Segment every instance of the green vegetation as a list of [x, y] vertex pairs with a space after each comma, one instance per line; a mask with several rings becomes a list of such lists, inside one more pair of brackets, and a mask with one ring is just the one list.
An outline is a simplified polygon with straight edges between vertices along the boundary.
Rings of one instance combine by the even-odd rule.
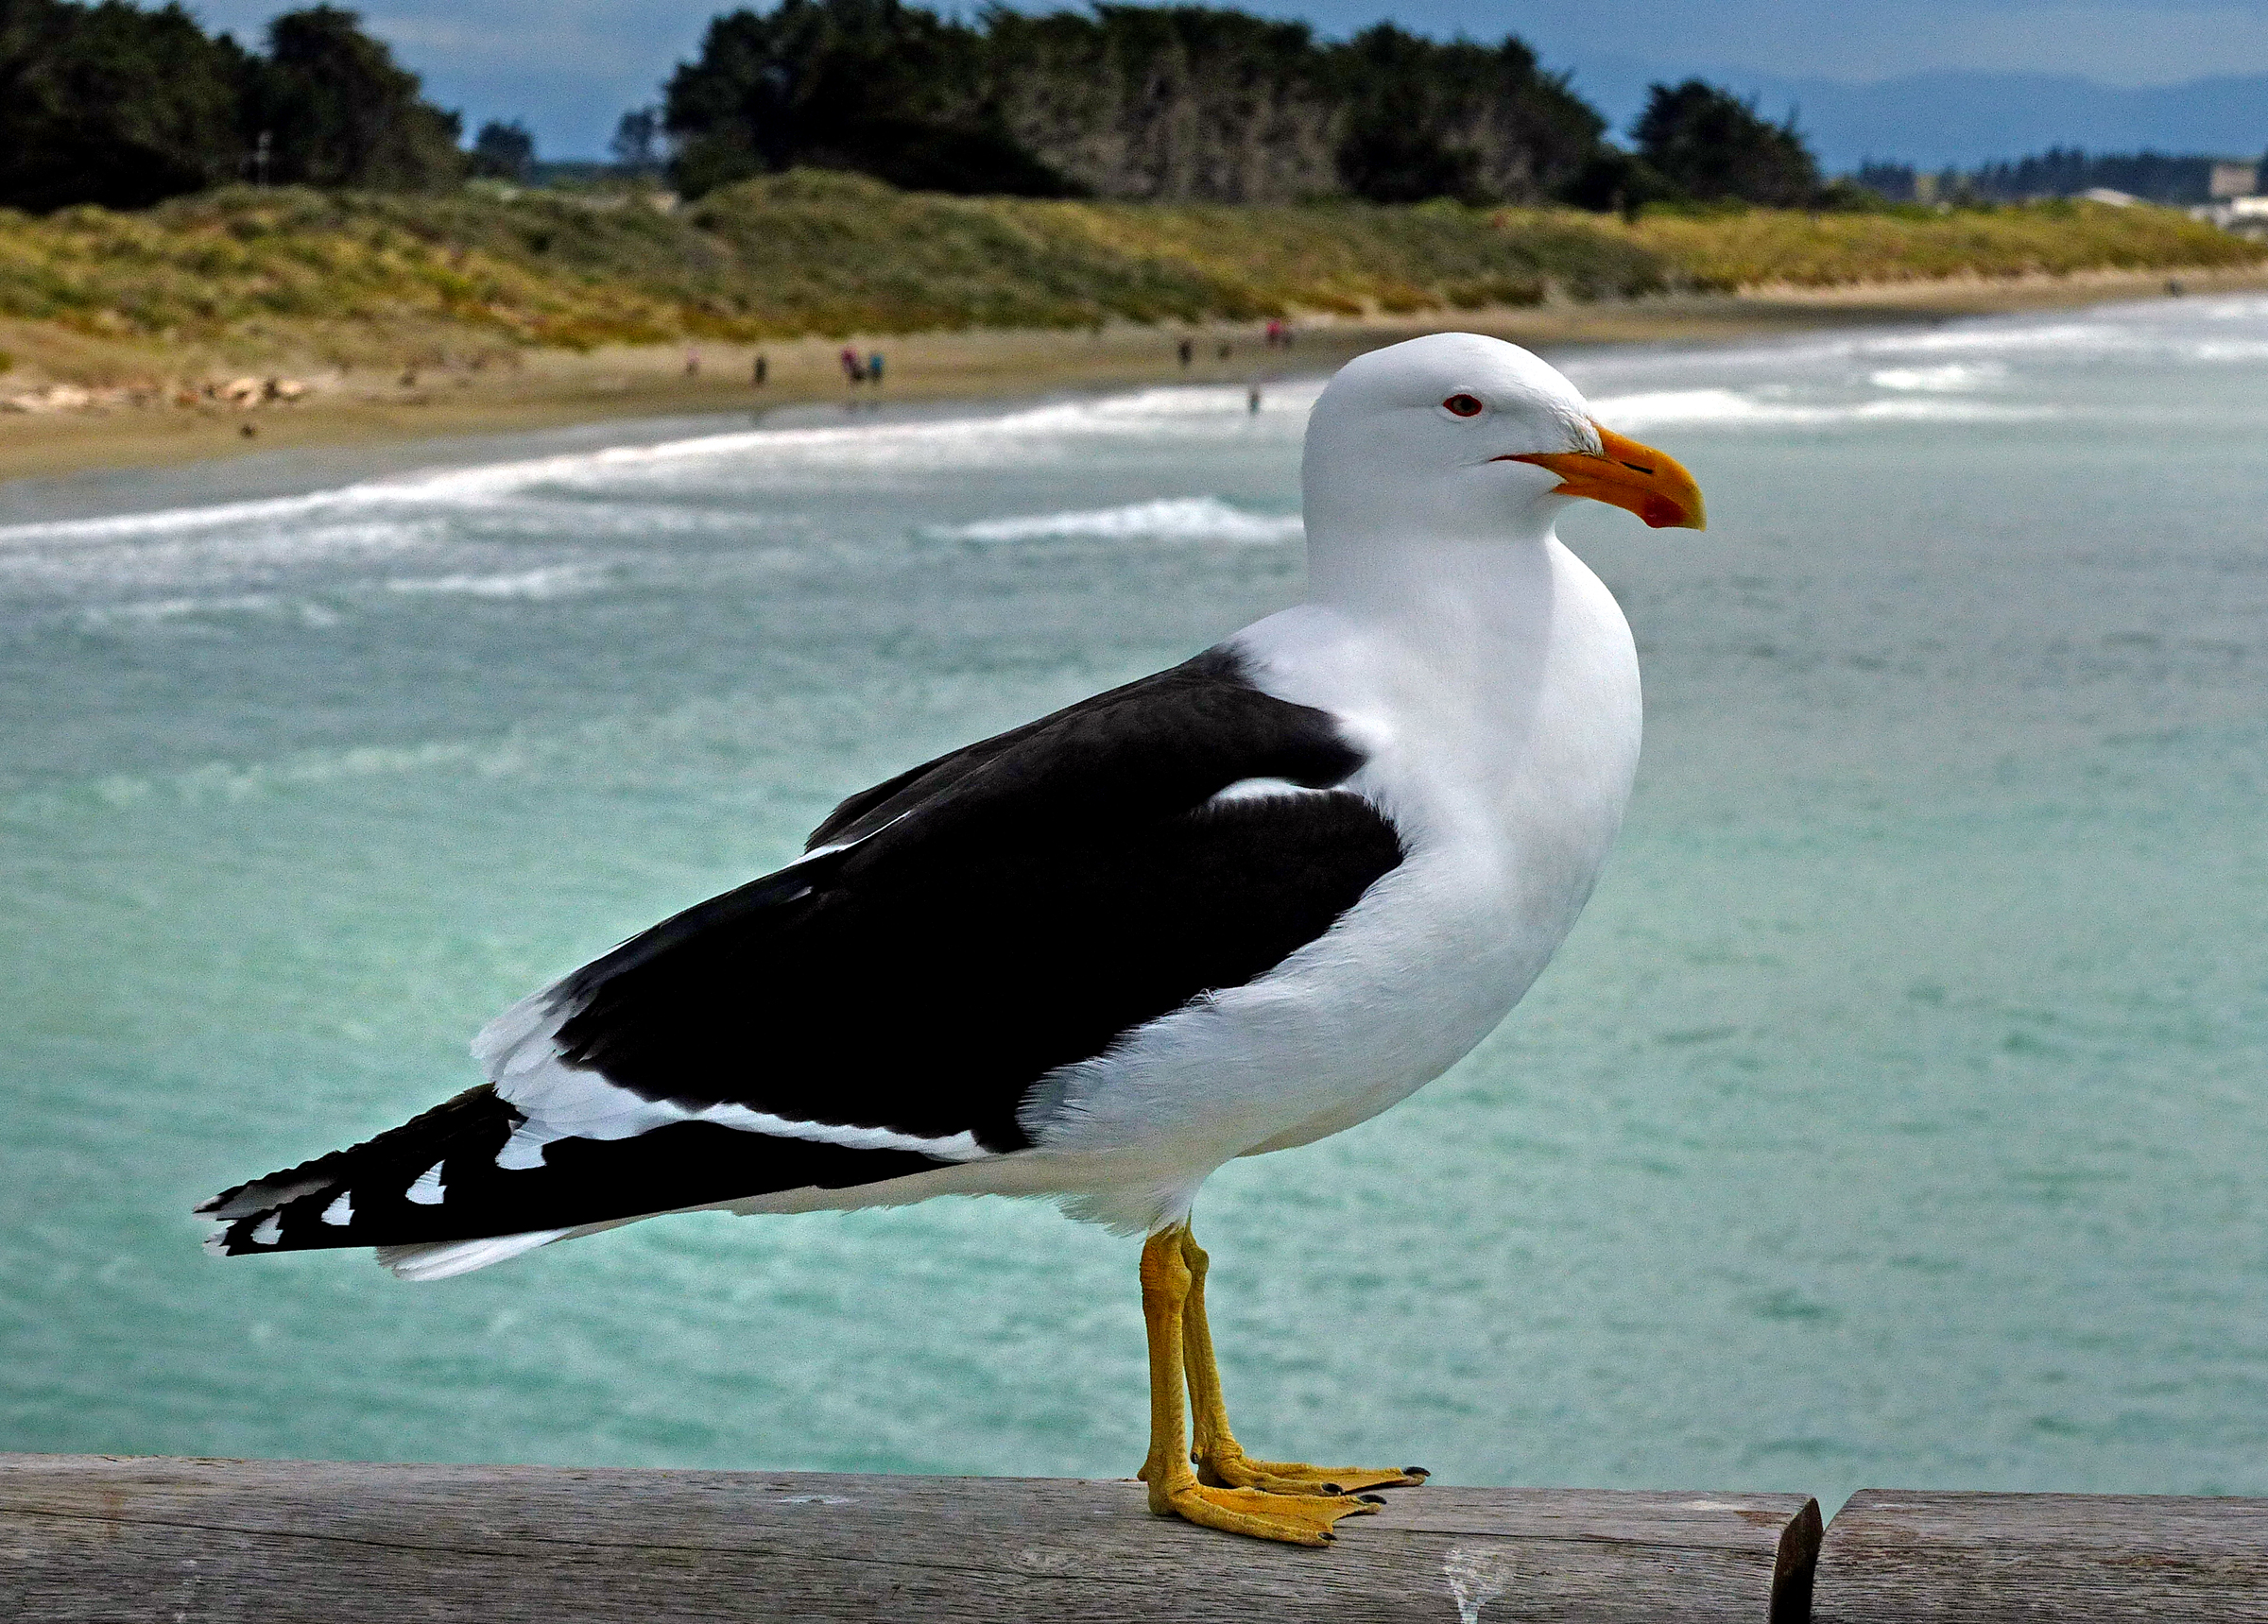
[[[492, 119], [462, 151], [459, 115], [436, 108], [353, 11], [322, 3], [274, 16], [257, 51], [204, 28], [178, 0], [0, 0], [0, 206], [40, 214], [90, 203], [127, 211], [246, 182], [347, 192], [455, 193], [469, 178], [518, 186], [579, 169], [591, 184], [670, 184], [687, 199], [723, 199], [657, 261], [603, 296], [557, 275], [560, 257], [519, 265], [507, 241], [436, 203], [441, 238], [498, 257], [494, 274], [514, 284], [496, 323], [534, 333], [647, 322], [743, 325], [1000, 308], [1218, 311], [1263, 303], [1451, 299], [1479, 284], [1617, 288], [1739, 275], [1779, 251], [1737, 240], [1687, 254], [1695, 229], [1668, 235], [1669, 257], [1640, 270], [1628, 238], [1585, 239], [1543, 219], [1388, 228], [1366, 216], [1345, 253], [1322, 253], [1300, 223], [1328, 202], [1578, 209], [1639, 218], [1650, 206], [1735, 204], [1876, 214], [1840, 248], [1802, 246], [1830, 281], [1847, 257], [1887, 259], [1898, 276], [1969, 253], [1962, 234], [1924, 248], [1880, 221], [1887, 198], [1973, 203], [2108, 185], [2173, 201], [2203, 195], [2212, 160], [2064, 152], [1934, 178], [1885, 163], [1828, 182], [1796, 127], [1702, 79], [1655, 85], [1627, 150], [1606, 140], [1606, 121], [1520, 39], [1431, 41], [1383, 22], [1342, 41], [1319, 41], [1306, 25], [1205, 6], [1107, 4], [1039, 14], [987, 4], [967, 20], [903, 0], [787, 0], [717, 15], [655, 104], [622, 114], [611, 165], [540, 163], [524, 124]], [[1155, 264], [1121, 265], [1082, 237], [1126, 240], [1130, 227], [1003, 212], [926, 214], [894, 203], [891, 222], [861, 228], [895, 263], [913, 236], [925, 244], [895, 282], [835, 265], [786, 265], [734, 223], [751, 205], [733, 189], [801, 170], [863, 175], [909, 191], [962, 197], [1263, 207], [1302, 245], [1271, 254], [1191, 241]], [[2046, 227], [2011, 237], [1968, 231], [1994, 263], [2095, 265], [2100, 233]], [[368, 294], [464, 320], [468, 301], [404, 264], [356, 262]], [[962, 277], [944, 242], [1005, 230], [1019, 271]], [[613, 279], [622, 244], [561, 227], [594, 247], [593, 274]], [[331, 206], [351, 237], [384, 212], [364, 201]], [[2149, 263], [2161, 222], [2113, 231]], [[744, 285], [761, 262], [796, 284], [782, 292]], [[1473, 244], [1511, 245], [1507, 265], [1475, 268]], [[277, 271], [263, 296], [289, 303], [301, 278]], [[175, 216], [156, 230], [196, 231], [205, 215]], [[314, 204], [267, 204], [297, 223]]]
[[1693, 286], [1724, 291], [1772, 285], [1817, 287], [1964, 277], [2000, 278], [2115, 270], [2258, 265], [2268, 260], [2268, 247], [2233, 236], [2173, 210], [2052, 200], [1948, 211], [1913, 207], [1827, 213], [1733, 209], [1714, 212], [1654, 209], [1619, 231], [1625, 241], [1661, 255]]
[[[861, 173], [906, 189], [961, 195], [1284, 206], [1337, 197], [1389, 204], [1445, 198], [1470, 205], [1628, 207], [1658, 199], [1814, 202], [1816, 168], [1791, 128], [1764, 124], [1747, 105], [1696, 81], [1658, 91], [1635, 156], [1605, 143], [1606, 121], [1521, 40], [1435, 42], [1383, 23], [1340, 42], [1318, 41], [1305, 25], [1207, 7], [1111, 5], [1033, 15], [988, 6], [966, 22], [903, 0], [780, 0], [768, 12], [743, 9], [712, 19], [696, 60], [679, 66], [662, 91], [665, 105], [625, 113], [616, 146], [630, 170], [662, 169], [688, 198], [801, 167]], [[447, 191], [467, 176], [524, 181], [534, 170], [533, 137], [516, 121], [490, 121], [463, 152], [458, 116], [434, 107], [353, 12], [324, 4], [278, 15], [266, 27], [265, 55], [204, 30], [179, 3], [147, 11], [125, 0], [0, 0], [0, 205], [40, 212], [89, 202], [129, 209], [244, 180], [365, 190]]]
[[230, 40], [212, 41], [178, 5], [146, 13], [117, 3], [84, 8], [51, 0], [9, 0], [0, 7], [0, 200], [32, 210], [89, 199], [130, 208], [231, 179], [240, 151], [238, 106], [251, 60]]
[[2150, 150], [2123, 153], [2089, 153], [2081, 148], [2053, 147], [2018, 160], [1986, 163], [1967, 170], [1949, 166], [1933, 174], [1906, 164], [1877, 161], [1861, 166], [1852, 181], [1889, 200], [1972, 202], [2078, 196], [2094, 189], [2109, 189], [2149, 201], [2182, 206], [2208, 203], [2212, 173], [2228, 160], [2202, 154], [2167, 154]]
[[521, 121], [490, 121], [481, 127], [468, 154], [471, 174], [476, 178], [499, 179], [516, 183], [526, 183], [534, 171], [536, 147], [533, 135]]
[[667, 214], [635, 197], [466, 192], [428, 197], [232, 188], [129, 215], [83, 207], [39, 219], [0, 214], [0, 313], [122, 335], [220, 336], [248, 323], [319, 324], [346, 332], [439, 321], [502, 341], [563, 345], [994, 326], [1080, 326], [1110, 316], [1147, 321], [1263, 316], [1296, 307], [1347, 312], [1535, 302], [1555, 287], [1581, 298], [1646, 293], [1667, 286], [1664, 264], [1646, 248], [1600, 233], [1584, 215], [1475, 211], [1455, 205], [1239, 208], [952, 197], [897, 192], [859, 176], [795, 171], [726, 189]]
[[268, 25], [266, 55], [247, 52], [229, 34], [208, 37], [179, 4], [147, 12], [115, 0], [86, 7], [62, 0], [0, 0], [0, 204], [39, 212], [88, 201], [129, 209], [239, 179], [410, 190], [455, 184], [463, 175], [456, 117], [421, 101], [419, 79], [394, 64], [387, 47], [361, 31], [358, 14], [324, 5], [281, 14]]
[[589, 346], [706, 337], [743, 341], [797, 334], [1253, 317], [1303, 311], [1415, 311], [1635, 296], [1676, 289], [2261, 263], [2268, 250], [2162, 210], [2053, 204], [1956, 213], [1645, 212], [1635, 223], [1570, 211], [1343, 203], [1263, 207], [958, 197], [896, 192], [862, 176], [799, 171], [741, 183], [666, 213], [651, 197], [470, 189], [435, 197], [231, 188], [130, 214], [82, 207], [38, 218], [0, 211], [0, 316], [126, 339], [291, 341], [345, 359], [397, 346]]
[[1318, 43], [1306, 26], [1211, 8], [1108, 5], [1035, 16], [989, 7], [969, 25], [897, 0], [782, 0], [769, 12], [742, 9], [713, 20], [696, 60], [679, 67], [666, 88], [666, 128], [678, 145], [672, 180], [686, 195], [799, 165], [857, 170], [909, 188], [960, 193], [1270, 203], [1342, 194], [1381, 201], [1543, 202], [1596, 151], [1606, 123], [1520, 41], [1435, 43], [1382, 23], [1341, 43]]
[[1753, 98], [1744, 101], [1696, 78], [1673, 87], [1658, 84], [1651, 88], [1648, 105], [1633, 130], [1639, 157], [1661, 179], [1666, 195], [1702, 202], [1740, 199], [1779, 207], [1801, 208], [1817, 197], [1822, 184], [1818, 165], [1790, 121], [1777, 126], [1759, 115]]
[[421, 79], [395, 64], [387, 45], [361, 31], [359, 14], [323, 4], [274, 17], [267, 28], [268, 57], [252, 58], [241, 114], [248, 138], [252, 179], [321, 186], [415, 191], [451, 185], [463, 178], [459, 118], [421, 100]]

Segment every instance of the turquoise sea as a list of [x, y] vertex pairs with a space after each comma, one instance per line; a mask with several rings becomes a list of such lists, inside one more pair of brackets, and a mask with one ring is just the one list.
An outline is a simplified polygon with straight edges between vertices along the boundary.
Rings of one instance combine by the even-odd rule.
[[[464, 1045], [490, 1013], [652, 919], [783, 861], [837, 796], [940, 749], [1180, 658], [1299, 592], [1297, 449], [1316, 380], [1280, 379], [1253, 417], [1240, 389], [1176, 388], [945, 411], [816, 409], [0, 487], [0, 1449], [1125, 1476], [1144, 1446], [1134, 1247], [1033, 1205], [961, 1201], [883, 1214], [653, 1222], [435, 1287], [397, 1284], [356, 1253], [222, 1262], [200, 1253], [197, 1198], [386, 1126], [474, 1080]], [[1625, 838], [1584, 922], [1523, 1008], [1451, 1076], [1360, 1131], [1225, 1171], [1198, 1204], [1238, 1429], [1263, 1453], [1427, 1463], [1452, 1481], [1811, 1491], [1831, 1503], [1860, 1485], [2268, 1494], [2268, 299], [2195, 298], [1714, 349], [1596, 350], [1560, 357], [1609, 423], [1673, 451], [1709, 492], [1711, 531], [1653, 533], [1602, 507], [1568, 528], [1626, 606], [1647, 672], [1648, 750]]]

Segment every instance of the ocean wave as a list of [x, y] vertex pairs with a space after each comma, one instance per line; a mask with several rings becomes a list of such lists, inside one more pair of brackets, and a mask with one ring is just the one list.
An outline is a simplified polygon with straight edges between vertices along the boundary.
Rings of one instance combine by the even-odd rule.
[[387, 590], [406, 594], [463, 595], [482, 598], [543, 600], [585, 593], [605, 585], [607, 571], [593, 565], [565, 565], [510, 573], [482, 574], [460, 573], [436, 577], [398, 577], [385, 581]]
[[2158, 357], [2174, 362], [2257, 359], [2252, 334], [2226, 333], [2226, 328], [2268, 325], [2268, 299], [2244, 298], [2116, 303], [2080, 314], [1969, 318], [1939, 326], [1878, 329], [1723, 348], [1646, 350], [1578, 356], [1566, 363], [1571, 375], [1590, 380], [1601, 394], [1612, 392], [1608, 384], [1664, 375], [1756, 376], [1760, 371], [1780, 379], [1817, 376], [1842, 363], [1858, 368], [1900, 367], [1968, 363], [1984, 366], [2122, 357]]
[[1985, 323], [1953, 326], [1928, 332], [1869, 336], [1851, 345], [1853, 354], [1877, 358], [1962, 355], [2023, 357], [2036, 354], [2049, 362], [2117, 357], [2178, 363], [2252, 361], [2268, 356], [2268, 340], [2198, 334], [2195, 316], [2216, 322], [2259, 322], [2268, 316], [2268, 301], [2244, 300], [2201, 312], [2169, 312], [2165, 305], [2115, 307], [2090, 317], [2015, 324]]
[[315, 601], [271, 593], [240, 593], [210, 596], [190, 596], [127, 601], [88, 607], [78, 612], [78, 624], [89, 631], [107, 632], [180, 626], [201, 621], [236, 619], [283, 620], [317, 629], [338, 625], [343, 618], [333, 607]]
[[1770, 396], [1760, 397], [1724, 387], [1646, 392], [1603, 399], [1592, 402], [1598, 419], [1619, 429], [1648, 429], [1671, 425], [1692, 427], [1824, 427], [1888, 421], [2021, 421], [2054, 415], [2052, 407], [1999, 404], [1969, 401], [1904, 397], [1839, 403], [1811, 402]]
[[361, 745], [335, 751], [311, 751], [270, 761], [248, 763], [215, 761], [162, 777], [112, 774], [87, 786], [97, 799], [116, 807], [160, 798], [190, 805], [239, 801], [294, 789], [320, 788], [340, 782], [449, 770], [465, 770], [483, 777], [501, 777], [524, 768], [528, 753], [508, 738], [494, 741], [438, 742], [397, 746]]
[[387, 515], [433, 505], [454, 510], [525, 501], [549, 489], [571, 494], [659, 482], [682, 483], [689, 468], [706, 462], [730, 466], [730, 482], [740, 486], [769, 473], [927, 471], [945, 466], [1019, 466], [1097, 438], [1206, 436], [1258, 425], [1269, 434], [1296, 433], [1322, 385], [1315, 380], [1267, 385], [1257, 419], [1242, 387], [1173, 385], [1089, 399], [1048, 402], [1002, 414], [744, 430], [462, 468], [421, 470], [302, 494], [117, 515], [0, 525], [0, 549], [22, 544], [152, 540], [202, 532], [305, 532], [309, 525], [341, 521], [372, 508]]
[[2016, 353], [2045, 350], [2060, 355], [2129, 350], [2148, 339], [2139, 326], [2109, 321], [2065, 320], [2056, 322], [2010, 325], [1952, 326], [1922, 332], [1889, 334], [1864, 339], [1854, 345], [1857, 353], [1868, 356], [1952, 353]]
[[1935, 366], [1884, 368], [1870, 373], [1870, 382], [1880, 388], [1930, 393], [1957, 393], [1990, 386], [2003, 381], [2008, 374], [2006, 365], [1996, 362], [1966, 363], [1953, 362]]
[[1108, 508], [998, 518], [956, 525], [929, 527], [922, 534], [937, 538], [994, 542], [1057, 538], [1128, 539], [1270, 544], [1296, 540], [1304, 534], [1298, 515], [1250, 513], [1211, 496], [1165, 499]]
[[465, 597], [494, 600], [542, 601], [601, 590], [610, 576], [604, 566], [576, 564], [495, 573], [461, 573], [431, 576], [403, 576], [334, 583], [321, 597], [269, 591], [195, 593], [125, 599], [83, 607], [75, 611], [77, 624], [91, 632], [122, 633], [161, 630], [175, 633], [216, 630], [229, 623], [282, 623], [320, 629], [342, 624], [357, 600], [367, 603], [372, 591], [417, 597]]

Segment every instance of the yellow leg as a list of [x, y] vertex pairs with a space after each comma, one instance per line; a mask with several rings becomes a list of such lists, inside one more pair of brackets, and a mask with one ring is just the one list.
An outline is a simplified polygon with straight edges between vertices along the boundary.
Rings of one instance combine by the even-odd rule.
[[1202, 1483], [1256, 1488], [1282, 1495], [1346, 1496], [1371, 1489], [1419, 1484], [1429, 1476], [1425, 1468], [1318, 1467], [1302, 1463], [1264, 1462], [1247, 1457], [1231, 1432], [1205, 1309], [1204, 1290], [1209, 1259], [1186, 1225], [1177, 1230], [1181, 1257], [1191, 1278], [1183, 1315], [1183, 1354], [1193, 1413], [1193, 1453]]
[[1151, 1446], [1140, 1478], [1148, 1485], [1148, 1508], [1158, 1515], [1177, 1515], [1209, 1528], [1289, 1543], [1318, 1547], [1332, 1540], [1332, 1525], [1344, 1516], [1376, 1511], [1376, 1503], [1347, 1496], [1282, 1495], [1248, 1488], [1200, 1485], [1191, 1463], [1185, 1428], [1183, 1328], [1193, 1274], [1182, 1254], [1182, 1231], [1177, 1228], [1150, 1237], [1142, 1253], [1141, 1274], [1150, 1367]]

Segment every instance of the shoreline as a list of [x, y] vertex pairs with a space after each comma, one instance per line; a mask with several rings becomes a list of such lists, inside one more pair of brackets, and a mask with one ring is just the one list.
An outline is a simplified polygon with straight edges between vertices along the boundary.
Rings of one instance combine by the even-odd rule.
[[[521, 352], [510, 367], [429, 370], [421, 376], [327, 380], [304, 400], [241, 409], [219, 403], [0, 416], [0, 485], [103, 471], [181, 467], [251, 453], [524, 432], [634, 419], [747, 412], [850, 400], [920, 402], [1001, 400], [1063, 388], [1101, 389], [1182, 382], [1239, 385], [1334, 367], [1359, 351], [1427, 332], [1480, 331], [1542, 350], [1639, 343], [1713, 344], [1829, 328], [1904, 324], [2166, 296], [2171, 280], [2194, 294], [2268, 289], [2268, 270], [2180, 272], [2161, 269], [2005, 279], [1952, 279], [1815, 288], [1770, 287], [1742, 293], [1299, 321], [1293, 349], [1265, 348], [1257, 322], [1184, 327], [1116, 323], [1092, 331], [993, 330], [851, 337], [861, 353], [879, 350], [888, 358], [883, 385], [847, 386], [836, 360], [845, 339], [812, 337], [758, 346], [715, 343]], [[766, 386], [752, 387], [749, 372], [760, 350], [770, 363]], [[1186, 333], [1195, 352], [1189, 368], [1179, 366], [1175, 346]]]

